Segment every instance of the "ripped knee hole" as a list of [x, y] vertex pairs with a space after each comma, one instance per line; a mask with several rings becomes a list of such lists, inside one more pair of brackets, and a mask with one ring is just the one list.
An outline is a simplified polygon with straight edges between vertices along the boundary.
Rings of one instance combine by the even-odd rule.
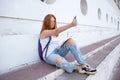
[[58, 63], [61, 63], [63, 60], [63, 58], [58, 56], [56, 59], [57, 64]]

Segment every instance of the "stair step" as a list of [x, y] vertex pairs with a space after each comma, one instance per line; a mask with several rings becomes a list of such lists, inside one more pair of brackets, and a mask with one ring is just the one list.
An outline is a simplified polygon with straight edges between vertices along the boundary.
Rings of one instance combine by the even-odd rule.
[[[107, 56], [119, 43], [120, 45], [120, 38], [116, 40], [106, 47], [99, 51], [97, 53], [86, 59], [86, 62], [94, 67], [97, 67]], [[86, 80], [89, 75], [85, 74], [79, 74], [76, 72], [70, 74], [68, 73], [64, 73], [55, 79], [56, 80]], [[96, 80], [96, 79], [99, 80], [97, 78], [93, 79]], [[87, 79], [90, 80], [94, 80], [92, 79]], [[103, 80], [102, 78], [101, 80]]]
[[43, 62], [39, 62], [39, 63], [34, 64], [26, 67], [18, 70], [16, 71], [10, 72], [6, 74], [4, 74], [0, 76], [0, 80], [34, 80], [44, 76], [56, 70], [54, 66], [50, 65], [47, 64]]
[[[20, 69], [19, 70], [7, 73], [0, 76], [0, 80], [36, 80], [41, 78], [42, 77], [55, 71], [59, 71], [59, 69], [58, 69], [54, 66], [47, 64], [43, 62], [39, 62], [39, 63], [34, 64], [24, 68]], [[119, 35], [108, 39], [106, 39], [101, 41], [87, 46], [83, 48], [81, 48], [81, 50], [83, 53], [83, 55], [85, 55], [92, 50], [94, 50], [99, 47], [106, 44], [107, 43], [113, 40], [118, 37], [119, 37]], [[67, 59], [71, 61], [75, 60], [74, 59], [73, 56], [69, 54], [68, 56], [67, 54]], [[72, 73], [78, 75], [79, 76], [81, 76], [77, 74], [79, 73]], [[81, 75], [84, 76], [89, 76], [87, 75]], [[59, 76], [58, 78], [60, 78]], [[73, 59], [70, 59], [71, 58]]]
[[120, 80], [120, 58], [119, 58], [116, 64], [113, 69], [110, 77], [109, 80]]
[[115, 65], [120, 57], [119, 52], [120, 54], [120, 39], [117, 39], [119, 40], [115, 42], [112, 44], [116, 45], [118, 41], [118, 45], [115, 47], [111, 45], [111, 49], [112, 48], [114, 49], [108, 54], [110, 55], [107, 55], [105, 59], [97, 66], [98, 72], [97, 74], [93, 76], [89, 76], [86, 80], [97, 80], [95, 79], [100, 80], [109, 80], [110, 77], [112, 73], [112, 69], [113, 70]]

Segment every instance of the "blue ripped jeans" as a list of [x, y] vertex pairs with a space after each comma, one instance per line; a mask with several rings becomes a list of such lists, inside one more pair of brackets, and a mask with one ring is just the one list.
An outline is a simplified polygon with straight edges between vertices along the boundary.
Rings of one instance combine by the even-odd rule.
[[[68, 62], [65, 58], [65, 57], [70, 50], [71, 52], [72, 53], [74, 57], [77, 61], [79, 64], [84, 64], [85, 62], [82, 55], [80, 51], [76, 46], [77, 45], [67, 45], [65, 44], [58, 49], [57, 48], [47, 57], [45, 61], [50, 64], [55, 65], [58, 67], [62, 68], [63, 69], [69, 73], [72, 73], [74, 69], [74, 65], [72, 64], [70, 63], [72, 62]], [[57, 57], [61, 57], [62, 58], [61, 62], [58, 63], [56, 60]]]

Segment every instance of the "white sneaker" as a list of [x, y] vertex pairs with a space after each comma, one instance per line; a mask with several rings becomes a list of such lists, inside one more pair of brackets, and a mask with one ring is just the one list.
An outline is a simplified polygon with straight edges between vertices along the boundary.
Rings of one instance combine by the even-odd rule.
[[79, 66], [79, 73], [83, 73], [81, 74], [85, 73], [91, 75], [92, 75], [96, 74], [97, 70], [92, 68], [92, 67], [87, 64], [83, 64], [85, 65]]

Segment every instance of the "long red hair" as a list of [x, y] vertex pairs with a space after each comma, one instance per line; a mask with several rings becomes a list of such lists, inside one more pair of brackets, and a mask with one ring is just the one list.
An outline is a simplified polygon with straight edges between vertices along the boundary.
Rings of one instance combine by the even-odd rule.
[[[53, 14], [49, 14], [45, 16], [42, 27], [41, 32], [45, 30], [49, 30], [56, 29], [57, 28], [56, 19], [56, 18]], [[52, 16], [55, 20], [55, 23], [54, 28], [51, 28], [50, 26], [51, 22], [50, 24], [50, 19]]]

